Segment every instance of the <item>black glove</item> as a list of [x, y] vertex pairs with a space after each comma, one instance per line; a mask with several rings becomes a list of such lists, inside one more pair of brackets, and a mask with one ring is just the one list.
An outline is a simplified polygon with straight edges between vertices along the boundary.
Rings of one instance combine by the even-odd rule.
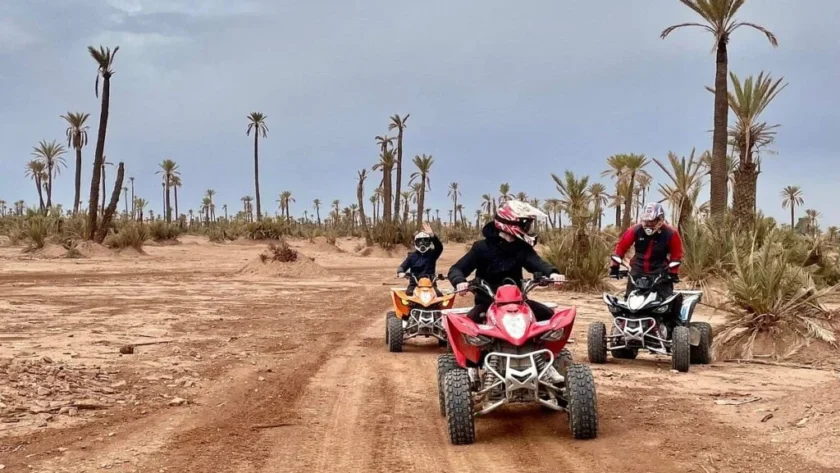
[[675, 273], [672, 273], [671, 275], [671, 279], [672, 283], [676, 284], [680, 282], [680, 279], [679, 274]]
[[609, 276], [613, 279], [619, 279], [619, 266], [611, 266]]

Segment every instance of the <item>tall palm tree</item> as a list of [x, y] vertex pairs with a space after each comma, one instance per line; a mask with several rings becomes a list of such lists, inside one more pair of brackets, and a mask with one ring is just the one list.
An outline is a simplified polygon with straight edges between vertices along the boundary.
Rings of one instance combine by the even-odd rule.
[[713, 142], [712, 149], [711, 191], [710, 208], [712, 217], [717, 218], [722, 217], [727, 208], [726, 189], [727, 185], [726, 162], [728, 111], [727, 81], [728, 67], [728, 55], [727, 46], [732, 33], [742, 26], [750, 27], [764, 33], [771, 45], [775, 47], [779, 44], [775, 35], [760, 25], [737, 21], [735, 17], [740, 8], [745, 4], [746, 0], [679, 0], [703, 19], [703, 23], [688, 22], [671, 26], [662, 31], [661, 38], [665, 38], [674, 30], [688, 26], [695, 26], [703, 28], [714, 36], [714, 48], [716, 52], [716, 59]]
[[110, 79], [115, 72], [112, 68], [119, 46], [115, 47], [113, 51], [102, 46], [97, 49], [89, 45], [88, 52], [98, 65], [95, 87], [96, 96], [99, 97], [99, 78], [101, 77], [103, 81], [100, 118], [93, 164], [93, 169], [90, 189], [88, 219], [88, 240], [93, 240], [97, 232], [97, 215], [99, 200], [99, 187], [104, 159], [104, 151], [109, 113], [110, 99]]
[[244, 196], [240, 199], [243, 204], [243, 212], [245, 213], [246, 221], [251, 223], [253, 220], [252, 212], [252, 208], [253, 196]]
[[205, 216], [205, 226], [209, 226], [211, 219], [211, 213], [213, 204], [211, 197], [205, 195], [202, 199], [200, 210]]
[[[783, 78], [774, 81], [769, 74], [765, 76], [762, 71], [757, 78], [748, 75], [743, 85], [735, 73], [729, 73], [734, 90], [728, 93], [729, 107], [736, 117], [736, 123], [729, 134], [740, 156], [735, 174], [733, 205], [735, 217], [741, 223], [752, 223], [755, 214], [756, 190], [759, 164], [754, 156], [757, 150], [773, 141], [774, 127], [758, 121], [759, 116], [787, 84], [782, 85]], [[715, 89], [707, 88], [713, 93]]]
[[357, 194], [358, 210], [363, 234], [367, 247], [373, 246], [372, 238], [368, 227], [364, 209], [364, 182], [367, 177], [367, 169], [363, 169], [358, 172]]
[[394, 214], [397, 215], [400, 207], [400, 194], [402, 182], [402, 178], [403, 136], [407, 120], [411, 114], [407, 114], [401, 118], [397, 113], [390, 118], [391, 122], [388, 127], [389, 130], [397, 129], [398, 133], [397, 140], [397, 154], [396, 163], [397, 173], [395, 183], [396, 189], [394, 207]]
[[176, 174], [172, 176], [170, 185], [173, 191], [174, 197], [174, 206], [175, 218], [178, 219], [180, 218], [179, 210], [178, 197], [178, 188], [182, 187], [182, 183], [180, 174]]
[[247, 116], [248, 124], [245, 136], [249, 136], [252, 131], [254, 132], [254, 169], [255, 185], [256, 207], [256, 217], [258, 221], [261, 219], [261, 200], [259, 186], [259, 136], [262, 135], [263, 139], [267, 137], [268, 128], [266, 124], [266, 118], [268, 117], [260, 112], [253, 112]]
[[589, 241], [586, 234], [587, 223], [591, 217], [589, 208], [590, 200], [590, 196], [587, 190], [589, 182], [589, 176], [577, 178], [572, 171], [566, 170], [563, 179], [552, 173], [551, 175], [556, 184], [557, 189], [560, 193], [562, 197], [561, 201], [570, 219], [572, 227], [574, 228], [574, 247], [578, 255], [583, 255], [588, 253], [589, 247]]
[[101, 176], [102, 190], [101, 188], [102, 197], [100, 205], [100, 213], [104, 213], [105, 209], [105, 202], [107, 194], [106, 187], [106, 166], [113, 166], [113, 163], [106, 161], [107, 157], [103, 156], [103, 160], [101, 168]]
[[[383, 213], [382, 217], [386, 224], [391, 222], [391, 198], [392, 196], [391, 177], [392, 170], [395, 164], [395, 159], [393, 151], [387, 148], [380, 156], [380, 161], [372, 167], [372, 170], [382, 170], [383, 175], [382, 182], [384, 200], [383, 205]], [[385, 146], [383, 143], [383, 149]]]
[[290, 202], [295, 202], [295, 200], [292, 196], [292, 193], [289, 191], [282, 191], [277, 202], [280, 204], [281, 216], [285, 216], [287, 220], [291, 220], [290, 213]]
[[317, 223], [320, 228], [321, 224], [320, 213], [321, 200], [317, 198], [313, 200], [313, 207], [316, 212], [317, 222]]
[[7, 202], [4, 200], [0, 199], [0, 216], [6, 216], [6, 206]]
[[224, 203], [222, 207], [224, 212], [224, 217], [225, 221], [228, 221], [228, 205]]
[[415, 198], [414, 190], [407, 190], [409, 191], [404, 191], [400, 193], [400, 194], [403, 199], [403, 222], [406, 223], [408, 222], [408, 216], [410, 211], [409, 207], [411, 198]]
[[414, 183], [415, 179], [419, 179], [419, 193], [417, 197], [417, 224], [422, 227], [423, 219], [423, 210], [425, 207], [425, 194], [428, 189], [430, 192], [430, 179], [429, 177], [430, 169], [434, 162], [433, 156], [423, 154], [414, 157], [413, 162], [418, 170], [410, 175], [409, 183]]
[[129, 213], [128, 204], [128, 188], [123, 186], [122, 190], [124, 198], [125, 208], [125, 214], [127, 217]]
[[[213, 199], [217, 192], [213, 189], [208, 189], [206, 192], [206, 196], [209, 200], [209, 205], [208, 209], [209, 211], [210, 220], [215, 222], [215, 205]], [[257, 218], [259, 219], [259, 215]]]
[[528, 197], [527, 193], [523, 192], [519, 192], [515, 195], [515, 199], [523, 202], [527, 202], [529, 198]]
[[135, 209], [134, 206], [135, 202], [135, 198], [134, 183], [135, 179], [134, 177], [130, 177], [129, 179], [131, 184], [131, 192], [132, 210], [131, 214], [133, 219], [136, 219]]
[[807, 209], [805, 212], [806, 214], [808, 229], [813, 235], [816, 235], [818, 231], [818, 220], [821, 216], [821, 213], [813, 209]]
[[87, 131], [89, 127], [85, 123], [90, 114], [78, 112], [77, 113], [69, 112], [65, 115], [61, 115], [68, 125], [66, 130], [67, 146], [75, 149], [76, 154], [75, 177], [75, 188], [73, 212], [75, 214], [79, 211], [81, 183], [82, 149], [88, 143], [88, 135]]
[[46, 207], [51, 209], [52, 203], [53, 178], [58, 175], [62, 166], [66, 167], [63, 156], [65, 153], [65, 148], [54, 140], [48, 143], [43, 139], [33, 150], [32, 155], [43, 162], [45, 164], [47, 175], [47, 200]]
[[645, 203], [647, 199], [647, 193], [649, 189], [652, 182], [652, 178], [648, 173], [644, 173], [636, 176], [636, 181], [638, 185], [638, 189], [640, 197], [637, 203], [637, 210], [640, 205]]
[[333, 223], [334, 227], [337, 227], [340, 219], [340, 200], [337, 199], [332, 201], [332, 205], [334, 212], [334, 218]]
[[164, 187], [165, 212], [165, 219], [167, 223], [171, 223], [172, 219], [172, 210], [170, 196], [170, 190], [173, 185], [174, 178], [180, 174], [179, 172], [177, 163], [170, 159], [165, 159], [159, 164], [160, 170], [155, 173], [162, 175], [162, 183]]
[[30, 160], [26, 166], [25, 175], [34, 181], [38, 193], [40, 205], [39, 209], [43, 212], [46, 208], [43, 197], [43, 179], [46, 174], [46, 167], [43, 161], [35, 160]]
[[453, 202], [453, 210], [457, 216], [458, 197], [462, 194], [459, 190], [459, 185], [457, 182], [453, 182], [449, 185], [448, 197], [452, 198]]
[[608, 177], [615, 180], [616, 191], [614, 195], [615, 219], [615, 227], [621, 227], [621, 219], [622, 215], [621, 202], [621, 197], [623, 194], [621, 191], [621, 187], [624, 182], [626, 163], [626, 155], [619, 154], [608, 157], [607, 162], [609, 168], [601, 173], [601, 177]]
[[381, 186], [383, 189], [383, 220], [387, 223], [391, 223], [392, 213], [392, 198], [394, 193], [392, 187], [392, 172], [393, 168], [396, 163], [396, 157], [392, 150], [394, 138], [385, 135], [383, 136], [376, 136], [375, 139], [380, 148], [380, 160], [378, 164], [373, 167], [373, 170], [382, 169], [383, 175]]
[[625, 174], [624, 178], [628, 184], [625, 196], [625, 200], [623, 212], [622, 226], [622, 230], [629, 228], [631, 223], [631, 210], [633, 206], [633, 201], [636, 179], [637, 175], [648, 174], [644, 169], [649, 163], [648, 159], [643, 155], [628, 154], [624, 156]]
[[695, 150], [693, 149], [687, 161], [685, 157], [679, 158], [672, 152], [668, 153], [669, 166], [654, 158], [653, 160], [670, 180], [670, 184], [659, 183], [660, 192], [672, 203], [672, 208], [677, 214], [677, 227], [680, 232], [684, 232], [686, 223], [691, 219], [699, 191], [703, 185], [702, 180], [703, 176], [701, 159], [695, 159]]
[[783, 208], [790, 208], [791, 214], [791, 228], [795, 228], [795, 207], [804, 205], [804, 194], [799, 186], [786, 186], [781, 193], [781, 197], [783, 198], [782, 205]]
[[144, 210], [148, 203], [146, 200], [139, 197], [136, 197], [133, 205], [137, 213], [137, 217], [140, 222], [142, 222], [144, 217]]
[[593, 183], [588, 186], [587, 192], [594, 205], [595, 219], [597, 221], [593, 222], [597, 227], [599, 231], [602, 227], [602, 222], [603, 208], [607, 203], [607, 191], [606, 186], [600, 183]]

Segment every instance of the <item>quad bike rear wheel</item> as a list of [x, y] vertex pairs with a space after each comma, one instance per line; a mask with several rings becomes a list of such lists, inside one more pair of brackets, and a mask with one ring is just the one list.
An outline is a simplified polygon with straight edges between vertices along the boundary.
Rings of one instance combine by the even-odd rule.
[[595, 363], [602, 364], [607, 362], [607, 349], [606, 328], [604, 322], [592, 322], [588, 328], [588, 339], [587, 343], [588, 353], [588, 358], [591, 363]]
[[454, 354], [447, 353], [437, 356], [437, 376], [440, 412], [442, 416], [446, 416], [445, 388], [443, 383], [445, 376], [449, 371], [460, 368], [455, 358]]
[[596, 390], [593, 376], [589, 366], [575, 363], [568, 368], [566, 382], [566, 395], [568, 402], [567, 410], [569, 427], [575, 439], [591, 439], [597, 437], [598, 421]]
[[402, 320], [394, 316], [387, 317], [387, 328], [388, 346], [390, 352], [402, 352], [403, 346], [403, 329]]
[[385, 315], [385, 344], [388, 345], [389, 343], [389, 335], [388, 324], [391, 317], [395, 318], [397, 314], [393, 311], [388, 311]]
[[711, 363], [711, 345], [713, 337], [713, 333], [711, 325], [705, 322], [692, 322], [689, 327], [696, 328], [700, 333], [700, 341], [699, 345], [690, 347], [690, 364], [707, 364]]
[[690, 338], [690, 332], [688, 327], [682, 326], [676, 326], [673, 331], [671, 343], [672, 369], [682, 372], [689, 372], [691, 351]]
[[475, 443], [475, 429], [469, 376], [466, 370], [459, 368], [446, 373], [443, 384], [445, 392], [446, 416], [450, 440], [453, 445], [465, 445]]

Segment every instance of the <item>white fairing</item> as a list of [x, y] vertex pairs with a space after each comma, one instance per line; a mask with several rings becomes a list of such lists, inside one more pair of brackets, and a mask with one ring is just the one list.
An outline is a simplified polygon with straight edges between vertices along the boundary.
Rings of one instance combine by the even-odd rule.
[[635, 293], [631, 293], [627, 299], [627, 307], [632, 311], [637, 311], [641, 309], [656, 299], [656, 292], [651, 292], [646, 296]]
[[509, 313], [502, 317], [502, 324], [506, 332], [514, 338], [522, 338], [525, 334], [527, 326], [527, 323], [525, 314], [519, 313]]
[[424, 304], [428, 304], [432, 299], [432, 295], [428, 292], [423, 292], [419, 295], [421, 300]]

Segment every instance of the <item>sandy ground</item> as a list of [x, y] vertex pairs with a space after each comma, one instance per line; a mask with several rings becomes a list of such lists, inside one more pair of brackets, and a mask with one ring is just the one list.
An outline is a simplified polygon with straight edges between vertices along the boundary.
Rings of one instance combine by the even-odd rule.
[[[400, 284], [392, 276], [402, 254], [378, 251], [364, 257], [355, 255], [356, 241], [340, 240], [341, 252], [323, 242], [292, 242], [318, 266], [302, 265], [300, 273], [244, 271], [266, 246], [254, 243], [212, 244], [196, 237], [184, 237], [181, 245], [147, 246], [145, 255], [99, 253], [91, 258], [61, 259], [22, 254], [20, 248], [0, 248], [0, 467], [11, 472], [350, 472], [682, 472], [839, 472], [840, 464], [840, 380], [834, 372], [726, 363], [692, 367], [688, 374], [671, 373], [668, 359], [649, 356], [594, 367], [601, 425], [598, 439], [578, 442], [571, 438], [564, 413], [548, 414], [538, 408], [510, 408], [477, 420], [477, 444], [451, 447], [437, 405], [435, 371], [436, 344], [410, 342], [404, 353], [390, 354], [383, 343], [383, 312], [389, 307], [387, 287]], [[551, 291], [534, 297], [579, 308], [572, 347], [578, 361], [585, 361], [585, 327], [590, 321], [608, 319], [599, 296]], [[464, 250], [464, 245], [451, 245], [438, 268], [444, 272]], [[119, 354], [120, 346], [137, 343], [134, 354]], [[698, 320], [719, 321], [701, 309]]]

